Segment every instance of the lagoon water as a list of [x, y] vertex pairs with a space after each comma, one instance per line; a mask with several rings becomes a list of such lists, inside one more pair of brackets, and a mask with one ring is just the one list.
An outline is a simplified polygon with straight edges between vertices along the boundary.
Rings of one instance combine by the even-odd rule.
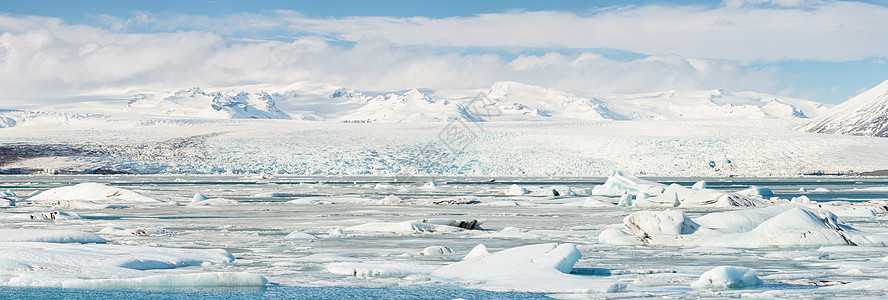
[[[647, 246], [635, 245], [616, 246], [599, 243], [597, 234], [608, 225], [619, 223], [636, 208], [581, 208], [584, 196], [568, 197], [538, 196], [538, 192], [555, 189], [564, 192], [567, 187], [579, 193], [603, 182], [607, 178], [460, 178], [278, 177], [266, 178], [231, 176], [33, 176], [0, 176], [0, 190], [10, 190], [19, 195], [85, 182], [98, 182], [168, 199], [181, 205], [141, 206], [107, 209], [58, 209], [79, 214], [80, 219], [41, 221], [2, 218], [0, 228], [73, 229], [96, 233], [107, 227], [163, 229], [169, 233], [157, 235], [102, 235], [112, 244], [180, 248], [221, 248], [236, 256], [232, 263], [184, 267], [160, 272], [248, 272], [265, 276], [272, 284], [262, 289], [119, 289], [0, 288], [0, 298], [107, 298], [111, 299], [174, 298], [255, 298], [262, 299], [339, 298], [476, 299], [541, 298], [545, 294], [521, 293], [497, 293], [472, 288], [472, 283], [442, 281], [420, 272], [363, 276], [331, 272], [331, 265], [363, 263], [403, 264], [431, 270], [458, 261], [475, 246], [483, 243], [492, 252], [519, 246], [551, 242], [576, 244], [583, 256], [575, 266], [573, 274], [611, 279], [629, 284], [628, 291], [607, 297], [705, 297], [766, 296], [795, 297], [882, 296], [884, 289], [838, 289], [842, 284], [888, 278], [887, 247], [739, 248]], [[804, 195], [814, 201], [827, 202], [867, 203], [888, 200], [888, 177], [810, 177], [802, 178], [652, 178], [658, 182], [688, 185], [706, 179], [708, 187], [732, 192], [752, 186], [769, 187], [777, 197], [787, 199]], [[344, 238], [323, 238], [332, 230], [374, 222], [392, 222], [429, 219], [483, 220], [483, 230], [443, 233], [404, 234], [400, 233], [354, 234]], [[766, 285], [746, 290], [696, 291], [688, 285], [702, 273], [722, 264], [755, 268]], [[888, 216], [879, 213], [874, 217], [844, 217], [840, 220], [859, 229], [888, 235]], [[187, 206], [195, 193], [238, 201], [240, 205]], [[427, 246], [447, 246], [461, 254], [451, 256], [418, 255]], [[3, 214], [27, 214], [51, 208], [26, 206], [24, 200], [16, 207], [0, 208]], [[521, 198], [501, 194], [514, 183], [535, 192]], [[309, 240], [285, 238], [296, 230], [322, 238]], [[720, 209], [684, 209], [691, 218]], [[422, 187], [433, 180], [435, 187]]]

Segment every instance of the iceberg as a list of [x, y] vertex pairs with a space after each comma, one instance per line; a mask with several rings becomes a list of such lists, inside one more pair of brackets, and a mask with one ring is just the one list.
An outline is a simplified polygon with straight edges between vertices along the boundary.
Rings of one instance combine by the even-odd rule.
[[666, 189], [666, 185], [659, 183], [641, 179], [618, 171], [613, 171], [604, 184], [594, 187], [591, 192], [592, 195], [613, 196], [619, 196], [624, 193], [637, 194], [641, 193], [658, 194], [662, 193]]
[[125, 207], [125, 205], [142, 204], [154, 205], [169, 204], [164, 200], [126, 189], [98, 183], [82, 183], [76, 185], [50, 189], [28, 198], [29, 203], [35, 205], [42, 205], [60, 207], [91, 209], [99, 209], [121, 207]]
[[477, 246], [461, 261], [443, 267], [431, 273], [433, 277], [460, 282], [470, 282], [472, 287], [498, 291], [555, 292], [594, 292], [601, 293], [618, 292], [624, 290], [626, 285], [615, 281], [585, 276], [569, 274], [574, 265], [582, 256], [573, 244], [564, 244], [549, 243], [542, 244], [522, 246], [491, 253], [482, 245]]
[[783, 206], [751, 210], [710, 213], [693, 221], [678, 211], [641, 211], [631, 214], [624, 219], [623, 226], [613, 226], [605, 229], [599, 235], [599, 240], [604, 243], [615, 244], [687, 245], [743, 248], [804, 246], [808, 247], [830, 245], [862, 245], [883, 246], [888, 245], [888, 240], [878, 235], [863, 232], [839, 222], [836, 215], [826, 210], [820, 210], [792, 204], [788, 204]]
[[423, 256], [447, 256], [460, 254], [458, 252], [448, 247], [444, 246], [430, 246], [423, 249], [419, 254]]
[[760, 286], [764, 283], [756, 274], [755, 270], [744, 267], [720, 266], [706, 272], [696, 281], [691, 284], [691, 287], [695, 289], [740, 289]]

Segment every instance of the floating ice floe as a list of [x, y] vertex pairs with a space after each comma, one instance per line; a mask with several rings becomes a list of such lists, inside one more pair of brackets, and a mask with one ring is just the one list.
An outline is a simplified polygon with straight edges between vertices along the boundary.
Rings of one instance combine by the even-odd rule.
[[[262, 287], [268, 285], [268, 280], [263, 276], [256, 274], [241, 272], [202, 272], [200, 273], [174, 274], [151, 275], [143, 277], [131, 278], [87, 279], [69, 279], [61, 282], [61, 287], [66, 288], [131, 288], [135, 287], [142, 288], [146, 287], [151, 288], [192, 288], [247, 287]], [[58, 286], [55, 283], [48, 286]]]
[[0, 242], [32, 242], [55, 243], [106, 243], [109, 241], [94, 234], [86, 232], [74, 230], [50, 230], [28, 229], [0, 229]]
[[176, 234], [175, 232], [160, 228], [152, 228], [148, 227], [144, 228], [127, 228], [121, 227], [112, 226], [108, 227], [105, 227], [97, 233], [102, 234], [120, 236], [170, 236]]
[[264, 286], [268, 281], [263, 277], [255, 274], [226, 272], [216, 273], [156, 273], [149, 270], [228, 263], [234, 260], [233, 256], [225, 250], [217, 249], [187, 249], [114, 245], [75, 245], [44, 248], [34, 244], [28, 244], [30, 248], [12, 247], [0, 249], [0, 286], [33, 287], [92, 288], [147, 287], [211, 287]]
[[738, 289], [756, 287], [762, 285], [763, 281], [757, 276], [755, 270], [744, 267], [721, 266], [713, 269], [702, 274], [700, 278], [691, 284], [691, 287], [695, 289]]
[[419, 254], [425, 256], [443, 256], [458, 255], [458, 252], [448, 247], [444, 246], [430, 246], [423, 249]]
[[757, 187], [753, 186], [735, 193], [748, 197], [767, 197], [774, 196], [774, 193], [769, 188], [765, 187]]
[[332, 229], [328, 232], [327, 237], [332, 238], [336, 238], [343, 237], [346, 235], [341, 227], [337, 227], [333, 229]]
[[509, 188], [504, 194], [506, 195], [513, 196], [520, 196], [532, 193], [527, 189], [523, 187], [519, 186], [515, 184], [512, 184]]
[[407, 201], [399, 197], [392, 194], [392, 195], [387, 196], [377, 202], [376, 204], [381, 205], [399, 205], [411, 203], [410, 201]]
[[300, 240], [310, 240], [317, 239], [317, 237], [313, 235], [296, 230], [290, 233], [286, 236], [285, 235], [285, 239]]
[[122, 188], [96, 183], [82, 183], [76, 185], [50, 189], [28, 198], [28, 202], [34, 205], [86, 209], [120, 208], [135, 204], [146, 205], [152, 205], [167, 204], [167, 201]]
[[606, 199], [596, 198], [595, 196], [591, 196], [587, 198], [583, 201], [582, 207], [585, 208], [596, 208], [613, 207], [617, 206], [613, 203]]
[[591, 191], [591, 195], [614, 196], [619, 196], [625, 193], [634, 194], [644, 193], [651, 194], [660, 194], [666, 187], [666, 185], [659, 183], [641, 179], [618, 171], [613, 171], [604, 184], [594, 187]]
[[[458, 232], [467, 229], [459, 226], [461, 221], [449, 220], [443, 220], [432, 219], [430, 220], [395, 222], [373, 222], [344, 228], [344, 232], [352, 232], [364, 234], [407, 234], [428, 233], [439, 232], [437, 233]], [[477, 220], [475, 223], [471, 224], [473, 228], [479, 224]], [[466, 221], [462, 221], [465, 226], [469, 226]]]
[[563, 244], [549, 243], [516, 247], [490, 254], [483, 245], [478, 245], [460, 261], [443, 267], [430, 274], [434, 277], [468, 284], [472, 287], [498, 291], [549, 292], [573, 293], [582, 292], [594, 292], [599, 293], [624, 291], [626, 285], [615, 281], [587, 276], [569, 274], [575, 263], [582, 256], [573, 244]]
[[[617, 206], [650, 207], [756, 207], [773, 205], [772, 201], [764, 199], [761, 195], [749, 191], [745, 193], [733, 193], [707, 188], [705, 181], [697, 182], [690, 188], [675, 184], [667, 186], [663, 184], [645, 180], [618, 172], [613, 172], [604, 184], [592, 188], [591, 195], [622, 196]], [[635, 194], [635, 199], [628, 198]]]
[[260, 193], [253, 195], [253, 197], [270, 198], [281, 198], [298, 197], [302, 197], [307, 195], [305, 194], [300, 193], [280, 192], [268, 192], [264, 193]]
[[55, 211], [47, 211], [45, 212], [15, 213], [4, 213], [0, 212], [0, 220], [24, 220], [45, 221], [68, 220], [72, 220], [83, 219], [79, 214], [71, 212]]
[[427, 189], [432, 190], [437, 189], [438, 185], [437, 183], [433, 181], [428, 181], [430, 182], [426, 182], [423, 186], [424, 189]]
[[888, 207], [882, 204], [874, 203], [863, 204], [861, 203], [851, 203], [843, 201], [831, 201], [833, 202], [817, 203], [808, 204], [805, 206], [820, 209], [827, 210], [839, 217], [848, 218], [864, 218], [875, 217], [877, 213], [881, 213], [888, 212]]
[[188, 203], [189, 206], [199, 206], [222, 205], [236, 205], [241, 203], [237, 201], [229, 199], [221, 198], [209, 198], [200, 193], [196, 193], [193, 197], [191, 202]]
[[327, 265], [328, 272], [335, 274], [352, 276], [357, 277], [400, 277], [417, 274], [428, 274], [435, 270], [436, 266], [425, 265], [405, 263], [377, 262], [340, 262]]
[[7, 191], [1, 192], [0, 193], [0, 207], [10, 207], [15, 206], [15, 204], [18, 199], [16, 193], [9, 189], [5, 190]]
[[827, 245], [866, 245], [883, 246], [888, 245], [888, 240], [882, 237], [857, 230], [839, 222], [836, 216], [828, 211], [790, 204], [767, 208], [711, 213], [692, 221], [683, 212], [675, 210], [659, 211], [641, 211], [633, 213], [624, 218], [622, 226], [614, 226], [607, 228], [600, 233], [599, 241], [610, 244], [691, 245], [725, 247], [818, 246]]

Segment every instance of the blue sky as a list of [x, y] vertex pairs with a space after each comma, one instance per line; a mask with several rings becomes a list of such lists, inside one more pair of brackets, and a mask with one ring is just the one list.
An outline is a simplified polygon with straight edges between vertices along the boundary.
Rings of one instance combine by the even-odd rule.
[[792, 0], [731, 0], [720, 3], [708, 1], [411, 1], [4, 1], [0, 8], [0, 30], [6, 37], [0, 46], [7, 86], [0, 86], [12, 96], [39, 98], [144, 88], [177, 88], [181, 85], [219, 86], [309, 80], [365, 89], [444, 88], [482, 88], [499, 80], [516, 80], [585, 94], [616, 92], [639, 92], [669, 89], [705, 89], [752, 90], [836, 104], [888, 78], [888, 44], [885, 40], [888, 0], [860, 2]]

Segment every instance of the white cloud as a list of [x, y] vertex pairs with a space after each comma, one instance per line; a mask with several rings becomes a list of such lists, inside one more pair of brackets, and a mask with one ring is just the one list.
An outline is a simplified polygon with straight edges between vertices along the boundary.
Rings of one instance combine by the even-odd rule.
[[747, 61], [773, 61], [785, 59], [845, 61], [888, 56], [888, 17], [888, 8], [860, 2], [786, 0], [782, 1], [729, 1], [717, 9], [694, 6], [639, 6], [597, 10], [588, 16], [566, 12], [511, 12], [436, 19], [421, 17], [404, 18], [386, 17], [356, 17], [317, 19], [281, 12], [277, 17], [288, 21], [290, 30], [336, 36], [349, 41], [381, 40], [400, 45], [414, 45], [462, 47], [612, 48], [648, 54], [677, 54], [682, 56]]
[[[293, 11], [279, 11], [269, 15], [238, 14], [220, 18], [192, 16], [138, 14], [127, 20], [104, 16], [105, 27], [64, 24], [63, 20], [31, 16], [17, 17], [0, 15], [0, 102], [14, 99], [62, 97], [110, 89], [166, 89], [196, 86], [224, 86], [259, 83], [286, 85], [295, 81], [312, 80], [362, 89], [393, 90], [420, 87], [445, 88], [482, 88], [500, 80], [514, 80], [576, 92], [642, 92], [673, 89], [703, 89], [718, 88], [797, 94], [776, 68], [752, 68], [746, 62], [787, 59], [850, 60], [865, 58], [884, 60], [888, 51], [888, 24], [886, 8], [862, 3], [789, 1], [742, 1], [711, 9], [691, 6], [646, 6], [605, 9], [585, 15], [561, 12], [511, 12], [439, 19], [378, 17], [308, 18]], [[613, 60], [592, 52], [560, 51], [565, 49], [608, 48], [651, 54], [645, 58], [629, 61]], [[521, 55], [513, 59], [464, 49], [554, 49], [539, 55]], [[329, 37], [355, 42], [353, 47], [340, 46]]]

